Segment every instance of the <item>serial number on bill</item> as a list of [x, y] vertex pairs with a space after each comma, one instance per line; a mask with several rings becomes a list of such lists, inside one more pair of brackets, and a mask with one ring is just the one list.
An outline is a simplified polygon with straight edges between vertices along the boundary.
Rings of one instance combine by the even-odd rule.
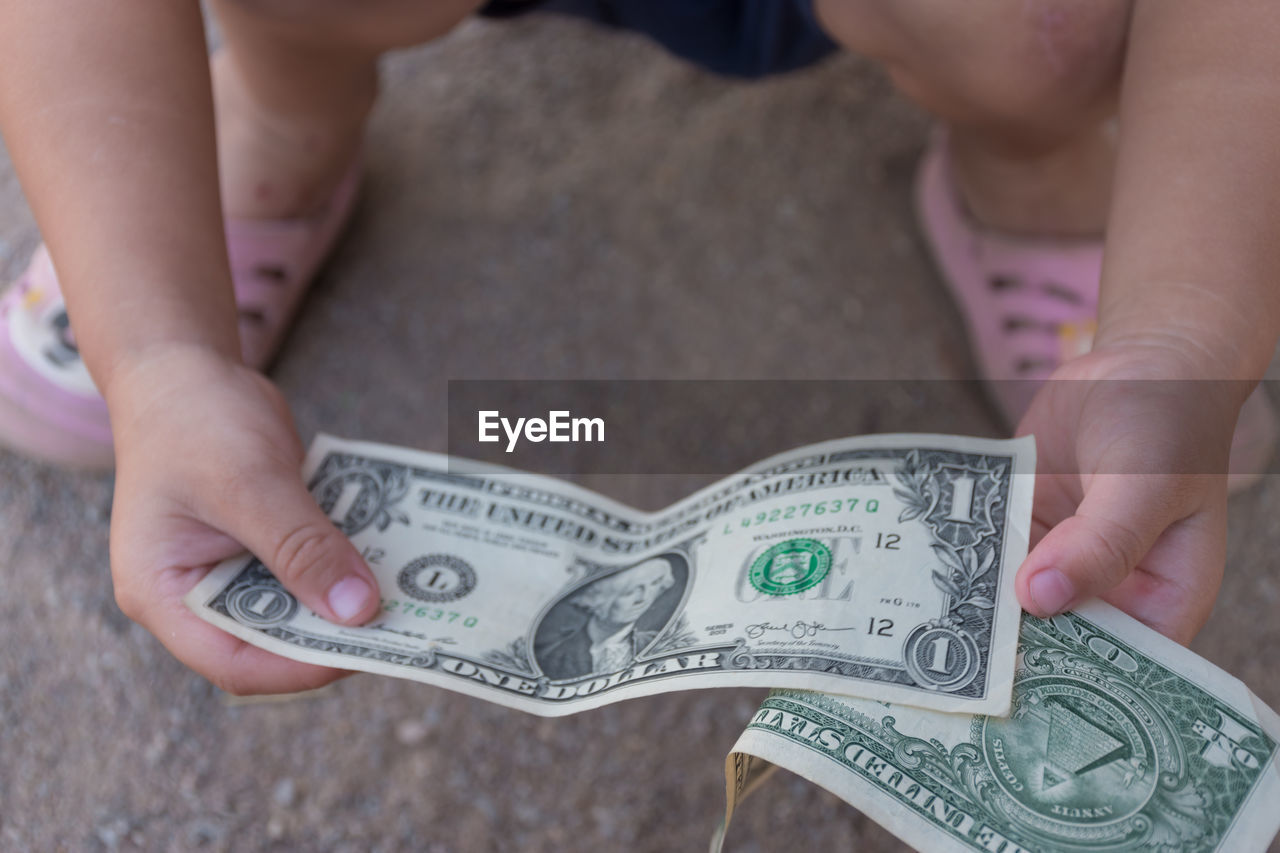
[[[880, 503], [877, 499], [836, 498], [817, 502], [800, 503], [789, 506], [776, 508], [768, 512], [762, 511], [752, 515], [745, 516], [740, 519], [739, 526], [744, 528], [782, 522], [798, 518], [840, 513], [862, 513], [873, 514], [878, 512]], [[729, 524], [725, 524], [728, 533]]]
[[395, 613], [432, 621], [440, 621], [448, 623], [458, 623], [467, 628], [475, 627], [478, 623], [477, 617], [473, 616], [464, 617], [458, 612], [423, 606], [418, 602], [382, 599], [382, 608], [384, 612]]

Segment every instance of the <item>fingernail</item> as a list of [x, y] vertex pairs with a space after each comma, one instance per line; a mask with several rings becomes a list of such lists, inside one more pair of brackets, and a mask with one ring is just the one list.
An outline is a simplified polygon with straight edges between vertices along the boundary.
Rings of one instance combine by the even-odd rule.
[[1055, 614], [1063, 610], [1073, 600], [1075, 593], [1073, 585], [1063, 573], [1055, 569], [1044, 569], [1032, 577], [1029, 583], [1029, 592], [1035, 604], [1047, 615]]
[[333, 586], [328, 593], [328, 602], [331, 609], [340, 621], [349, 621], [365, 608], [369, 600], [371, 591], [369, 585], [360, 578], [353, 576], [344, 579]]

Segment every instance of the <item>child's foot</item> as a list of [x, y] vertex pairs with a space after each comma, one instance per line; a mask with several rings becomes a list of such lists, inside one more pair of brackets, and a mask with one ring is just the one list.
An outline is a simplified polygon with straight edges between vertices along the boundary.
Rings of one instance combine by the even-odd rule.
[[[1096, 326], [1103, 248], [1102, 238], [1050, 238], [1016, 235], [978, 223], [961, 200], [952, 166], [948, 134], [935, 132], [919, 167], [915, 191], [917, 219], [943, 279], [964, 317], [977, 365], [993, 402], [1009, 427], [1016, 426], [1040, 386], [1062, 362], [1089, 351]], [[1242, 489], [1257, 480], [1273, 452], [1277, 431], [1275, 414], [1259, 387], [1242, 408], [1231, 451], [1229, 487]], [[1088, 207], [1081, 205], [1079, 222], [1088, 223]]]
[[48, 253], [41, 244], [24, 273], [0, 295], [0, 443], [27, 455], [78, 468], [103, 469], [112, 465], [112, 441], [106, 406], [79, 356]]

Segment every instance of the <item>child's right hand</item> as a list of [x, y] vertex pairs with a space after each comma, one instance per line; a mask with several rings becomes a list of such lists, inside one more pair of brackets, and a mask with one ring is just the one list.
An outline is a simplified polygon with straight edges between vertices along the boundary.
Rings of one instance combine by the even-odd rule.
[[295, 662], [255, 648], [199, 619], [182, 602], [183, 596], [219, 562], [246, 549], [257, 555], [301, 603], [331, 621], [352, 625], [364, 623], [378, 610], [377, 582], [355, 549], [318, 507], [302, 483], [299, 471], [304, 453], [283, 396], [263, 375], [203, 348], [166, 344], [113, 369], [106, 393], [113, 424], [117, 469], [111, 536], [111, 567], [117, 601], [124, 613], [151, 631], [177, 658], [228, 692], [238, 694], [290, 692], [317, 687], [345, 675], [343, 671]]

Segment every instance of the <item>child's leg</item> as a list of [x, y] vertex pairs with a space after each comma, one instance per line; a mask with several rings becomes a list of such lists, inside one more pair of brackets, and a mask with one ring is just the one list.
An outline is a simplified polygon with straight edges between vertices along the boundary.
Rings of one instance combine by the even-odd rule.
[[[922, 227], [945, 278], [964, 314], [981, 368], [987, 379], [1031, 381], [994, 382], [989, 390], [1011, 424], [1017, 422], [1037, 387], [1064, 360], [1089, 348], [1094, 321], [1114, 161], [1113, 133], [1108, 120], [1115, 115], [1133, 0], [971, 0], [961, 6], [927, 0], [813, 0], [816, 14], [827, 32], [844, 47], [882, 61], [902, 92], [949, 125], [949, 152], [929, 151], [916, 192]], [[1233, 487], [1243, 486], [1266, 463], [1275, 440], [1276, 422], [1262, 395], [1255, 393], [1242, 410], [1232, 448]], [[1036, 238], [1059, 236], [1094, 237], [1074, 243]], [[954, 209], [950, 190], [956, 190], [968, 212]]]
[[224, 46], [214, 61], [214, 85], [218, 124], [218, 144], [224, 208], [231, 218], [274, 219], [303, 215], [328, 198], [353, 156], [377, 90], [376, 62], [382, 52], [432, 40], [446, 33], [482, 5], [482, 0], [217, 0], [212, 4], [224, 34]]
[[960, 5], [923, 0], [815, 0], [815, 11], [829, 34], [846, 48], [883, 62], [901, 92], [950, 125], [955, 180], [971, 213], [983, 223], [1002, 230], [1034, 234], [1099, 234], [1104, 226], [1113, 166], [1113, 144], [1104, 122], [1115, 113], [1131, 0], [975, 0]]
[[[224, 30], [224, 46], [214, 61], [213, 76], [225, 225], [239, 320], [241, 350], [246, 363], [262, 369], [274, 355], [315, 272], [346, 222], [358, 177], [355, 153], [377, 89], [376, 62], [382, 51], [436, 38], [480, 6], [479, 0], [220, 0], [214, 2]], [[0, 290], [0, 445], [66, 465], [109, 468], [114, 454], [106, 406], [81, 362], [53, 263], [42, 246], [20, 279]]]

